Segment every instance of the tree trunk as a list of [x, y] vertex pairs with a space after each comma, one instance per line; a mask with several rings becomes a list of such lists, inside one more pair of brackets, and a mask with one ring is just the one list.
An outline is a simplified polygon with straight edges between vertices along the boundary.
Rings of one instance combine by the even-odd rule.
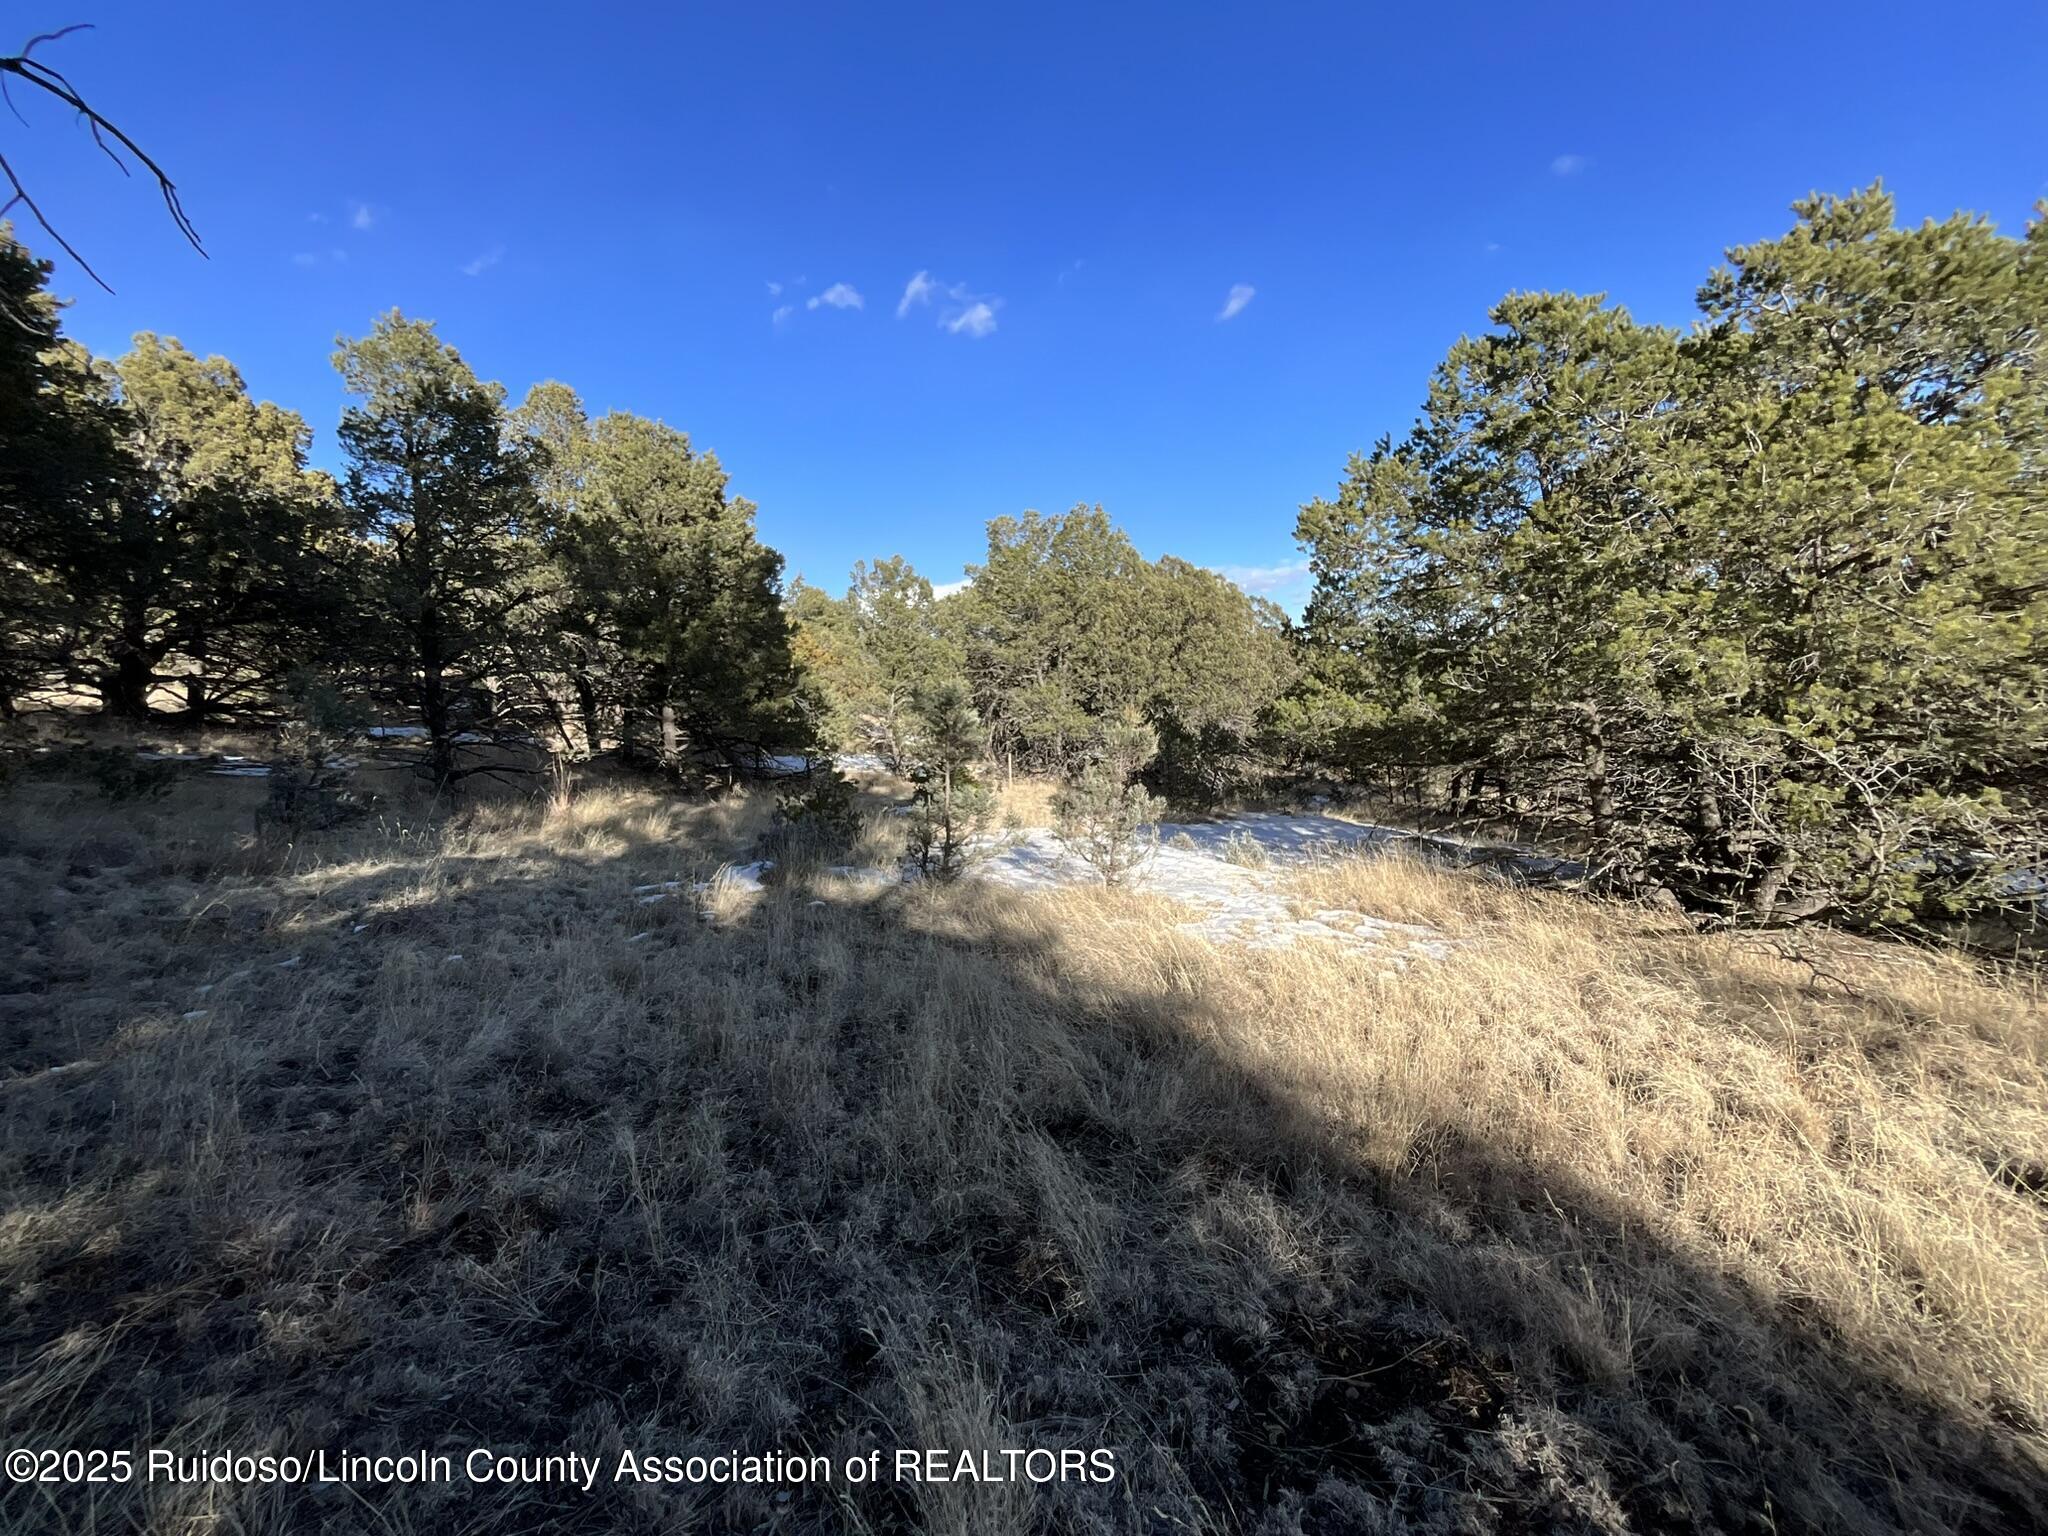
[[676, 709], [673, 702], [665, 699], [660, 706], [660, 759], [663, 767], [671, 772], [676, 771], [680, 754], [679, 733]]
[[146, 720], [149, 715], [149, 695], [154, 679], [154, 668], [140, 651], [123, 646], [116, 654], [114, 670], [101, 675], [99, 682], [103, 710], [106, 714], [129, 720]]
[[437, 613], [430, 605], [423, 610], [415, 633], [421, 671], [421, 717], [429, 736], [431, 773], [437, 790], [448, 787], [455, 778], [455, 752], [451, 716], [451, 703], [445, 677], [445, 664]]
[[1605, 839], [1611, 832], [1616, 809], [1609, 778], [1609, 761], [1603, 720], [1597, 705], [1584, 705], [1586, 716], [1586, 788], [1593, 834], [1596, 839]]
[[203, 721], [210, 702], [207, 671], [208, 649], [205, 636], [199, 635], [191, 641], [189, 652], [193, 668], [185, 680], [186, 708], [187, 714], [195, 723]]
[[1750, 902], [1752, 919], [1761, 924], [1768, 924], [1776, 914], [1780, 897], [1793, 869], [1794, 855], [1790, 849], [1780, 849], [1758, 882], [1751, 895]]
[[577, 670], [572, 675], [572, 686], [575, 694], [584, 740], [585, 756], [593, 756], [603, 749], [597, 697], [594, 682], [587, 672]]
[[162, 652], [152, 653], [147, 639], [147, 604], [125, 597], [121, 603], [120, 626], [112, 644], [113, 668], [98, 679], [104, 713], [126, 719], [143, 720], [149, 716], [149, 696], [154, 683], [155, 664]]

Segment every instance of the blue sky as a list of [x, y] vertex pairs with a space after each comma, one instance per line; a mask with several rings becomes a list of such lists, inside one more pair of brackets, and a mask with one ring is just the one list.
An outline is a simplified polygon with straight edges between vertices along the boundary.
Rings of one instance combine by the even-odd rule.
[[2048, 9], [2037, 5], [1682, 6], [728, 5], [197, 5], [35, 0], [9, 10], [23, 34], [86, 19], [97, 26], [43, 53], [171, 169], [211, 259], [183, 248], [147, 185], [123, 182], [62, 113], [23, 101], [30, 129], [0, 116], [0, 143], [62, 230], [118, 290], [110, 297], [60, 263], [72, 335], [106, 353], [147, 327], [237, 362], [254, 392], [304, 413], [331, 468], [341, 396], [331, 345], [392, 304], [428, 319], [515, 399], [541, 378], [570, 382], [591, 406], [659, 415], [718, 453], [792, 571], [837, 589], [853, 559], [902, 552], [939, 582], [980, 556], [988, 517], [1100, 501], [1150, 556], [1173, 552], [1298, 599], [1295, 507], [1337, 484], [1347, 454], [1411, 422], [1431, 365], [1504, 291], [1556, 287], [1607, 292], [1645, 319], [1684, 321], [1695, 286], [1727, 244], [1782, 232], [1794, 196], [1886, 178], [1910, 219], [1978, 209], [2016, 233], [2048, 186]]

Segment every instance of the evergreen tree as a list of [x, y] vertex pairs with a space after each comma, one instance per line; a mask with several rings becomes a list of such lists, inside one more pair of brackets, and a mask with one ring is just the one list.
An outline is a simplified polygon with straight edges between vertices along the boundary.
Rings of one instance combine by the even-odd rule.
[[863, 703], [872, 690], [873, 670], [860, 646], [849, 603], [799, 579], [792, 582], [785, 601], [791, 630], [791, 654], [802, 682], [802, 695], [812, 737], [832, 748], [866, 748], [859, 726]]
[[532, 536], [536, 511], [532, 455], [507, 436], [502, 387], [481, 382], [429, 322], [409, 320], [393, 309], [362, 340], [341, 339], [333, 362], [359, 403], [345, 410], [339, 434], [348, 463], [344, 499], [375, 555], [370, 584], [376, 619], [363, 642], [376, 653], [387, 687], [416, 712], [428, 738], [427, 768], [440, 788], [476, 769], [458, 765], [458, 737], [511, 721], [488, 697], [493, 681], [523, 674], [519, 655], [539, 586]]
[[908, 851], [924, 875], [943, 880], [955, 879], [972, 860], [975, 837], [985, 829], [994, 811], [993, 795], [974, 770], [985, 755], [985, 733], [964, 683], [952, 679], [937, 684], [918, 700], [909, 776], [917, 786], [911, 815]]
[[1084, 762], [1102, 724], [1135, 710], [1153, 723], [1169, 746], [1166, 786], [1190, 800], [1209, 800], [1258, 772], [1266, 712], [1287, 685], [1292, 669], [1282, 616], [1269, 605], [1259, 605], [1221, 577], [1175, 559], [1149, 564], [1099, 508], [1079, 507], [1059, 517], [996, 518], [989, 526], [989, 555], [964, 594], [942, 606], [944, 625], [958, 635], [967, 678], [998, 750], [1009, 764], [1064, 775]]
[[1157, 849], [1157, 823], [1165, 804], [1140, 784], [1137, 777], [1154, 761], [1160, 750], [1158, 732], [1135, 715], [1129, 715], [1102, 728], [1099, 748], [1090, 762], [1054, 797], [1053, 808], [1057, 833], [1070, 852], [1094, 869], [1108, 886], [1121, 885]]
[[1889, 199], [1877, 191], [1804, 203], [1790, 236], [1736, 250], [1700, 294], [1708, 322], [1683, 340], [1571, 295], [1516, 295], [1493, 312], [1497, 331], [1453, 348], [1410, 440], [1355, 461], [1339, 498], [1305, 507], [1299, 527], [1318, 574], [1306, 626], [1312, 686], [1361, 695], [1347, 748], [1449, 772], [1453, 786], [1487, 779], [1577, 820], [1599, 874], [1631, 889], [1663, 884], [1706, 909], [1765, 923], [1827, 911], [1863, 920], [1930, 922], [1948, 912], [1998, 903], [2041, 858], [2048, 533], [2040, 482], [2044, 446], [2042, 234], [2016, 242], [1967, 217], [1899, 231]]
[[68, 643], [71, 603], [64, 577], [67, 553], [78, 541], [78, 534], [129, 468], [116, 431], [117, 415], [103, 387], [91, 375], [84, 353], [62, 339], [57, 300], [46, 291], [50, 265], [36, 259], [14, 239], [11, 225], [0, 220], [0, 714], [13, 715], [16, 698], [62, 667]]
[[780, 595], [781, 557], [757, 540], [752, 503], [727, 496], [728, 478], [714, 454], [694, 452], [685, 433], [622, 411], [589, 423], [562, 386], [544, 386], [522, 409], [519, 428], [541, 442], [548, 550], [559, 578], [554, 614], [580, 652], [572, 669], [587, 718], [605, 701], [617, 709], [621, 735], [675, 771], [688, 753], [712, 752], [736, 769], [755, 767], [760, 754], [805, 745], [810, 738]]
[[143, 332], [112, 370], [135, 468], [75, 553], [70, 584], [89, 615], [77, 654], [95, 667], [98, 683], [113, 712], [140, 715], [167, 659], [172, 661], [188, 715], [195, 719], [276, 695], [291, 668], [310, 660], [339, 625], [348, 550], [334, 484], [305, 464], [312, 433], [296, 413], [250, 399], [239, 373], [223, 357], [198, 358], [176, 342]]
[[52, 671], [100, 693], [106, 711], [136, 720], [148, 716], [159, 684], [179, 679], [192, 719], [266, 699], [293, 665], [310, 657], [334, 611], [342, 533], [330, 480], [304, 467], [310, 433], [296, 414], [250, 400], [233, 365], [144, 333], [116, 365], [95, 364], [56, 337], [53, 306], [36, 294], [35, 265], [9, 245], [3, 261], [16, 289], [6, 301], [23, 326], [7, 325], [6, 388], [18, 396], [0, 452], [10, 584], [16, 587], [7, 652], [14, 660], [14, 687]]

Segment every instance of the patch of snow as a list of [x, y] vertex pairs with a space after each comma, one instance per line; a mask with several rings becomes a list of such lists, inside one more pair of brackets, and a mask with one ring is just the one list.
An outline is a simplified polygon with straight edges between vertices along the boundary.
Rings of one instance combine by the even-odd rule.
[[869, 753], [845, 753], [837, 755], [834, 760], [839, 768], [852, 771], [881, 773], [890, 771], [887, 763], [880, 755]]
[[426, 739], [429, 734], [426, 728], [420, 725], [398, 725], [396, 726], [374, 726], [367, 728], [365, 734], [372, 739]]
[[[1212, 941], [1279, 949], [1307, 939], [1363, 948], [1403, 948], [1440, 959], [1449, 953], [1450, 942], [1432, 930], [1347, 910], [1325, 909], [1307, 918], [1294, 917], [1284, 890], [1286, 870], [1353, 849], [1383, 846], [1405, 834], [1319, 815], [1246, 813], [1213, 822], [1159, 825], [1159, 848], [1131, 878], [1133, 887], [1173, 899], [1197, 914], [1180, 927]], [[1007, 837], [968, 870], [971, 876], [1022, 889], [1046, 889], [1097, 881], [1096, 873], [1068, 852], [1051, 830], [1034, 829]], [[1226, 857], [1233, 844], [1241, 848], [1248, 841], [1263, 852], [1267, 867], [1253, 869]]]
[[224, 766], [210, 770], [212, 776], [219, 776], [249, 778], [267, 778], [272, 772], [271, 767], [264, 765], [241, 765], [237, 766]]
[[630, 944], [645, 941], [651, 938], [651, 931], [640, 931], [628, 937], [625, 942]]
[[[764, 889], [762, 878], [773, 865], [773, 860], [762, 860], [746, 864], [722, 866], [711, 878], [690, 883], [688, 889], [694, 894], [701, 894], [718, 886], [745, 891], [758, 892]], [[631, 893], [640, 905], [652, 905], [674, 898], [684, 890], [684, 881], [669, 880], [632, 888]]]
[[736, 889], [755, 892], [763, 890], [763, 877], [773, 866], [773, 860], [762, 860], [743, 865], [729, 865], [722, 868], [709, 880], [695, 883], [692, 889], [700, 893], [720, 884]]

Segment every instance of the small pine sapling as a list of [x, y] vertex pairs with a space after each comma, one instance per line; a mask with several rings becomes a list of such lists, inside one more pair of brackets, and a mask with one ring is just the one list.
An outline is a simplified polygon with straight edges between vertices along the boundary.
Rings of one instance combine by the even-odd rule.
[[1160, 746], [1155, 729], [1132, 715], [1102, 728], [1099, 752], [1053, 800], [1056, 832], [1068, 851], [1095, 870], [1107, 885], [1121, 885], [1157, 850], [1157, 823], [1165, 803], [1137, 782], [1139, 774], [1156, 758]]
[[983, 728], [962, 683], [948, 680], [921, 694], [916, 707], [914, 753], [910, 776], [916, 786], [907, 850], [922, 874], [942, 880], [954, 879], [970, 862], [975, 837], [986, 828], [994, 812], [994, 796], [973, 771], [985, 751]]

